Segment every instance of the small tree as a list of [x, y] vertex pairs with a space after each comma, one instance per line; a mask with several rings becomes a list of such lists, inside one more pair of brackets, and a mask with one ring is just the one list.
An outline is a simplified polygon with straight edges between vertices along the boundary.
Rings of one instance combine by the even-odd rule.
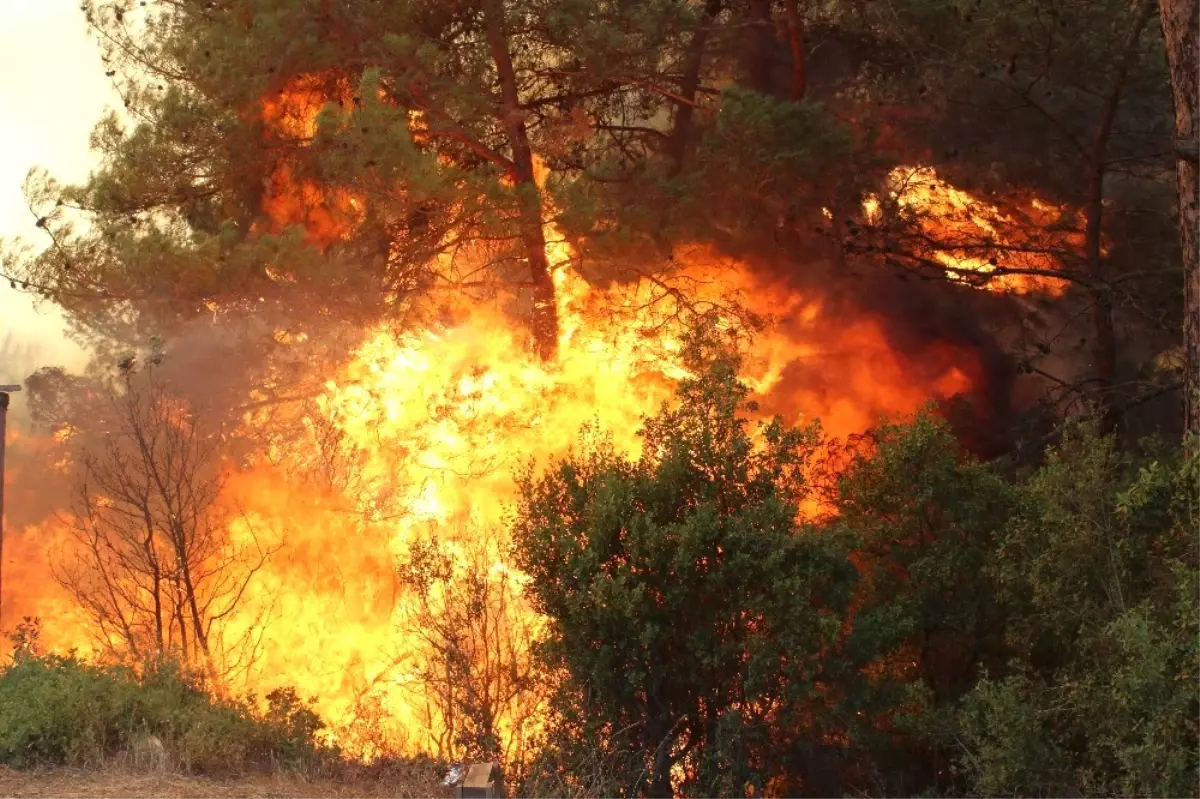
[[178, 657], [216, 678], [238, 664], [230, 659], [236, 649], [222, 640], [223, 626], [240, 606], [254, 577], [272, 553], [251, 532], [248, 541], [234, 542], [228, 533], [233, 514], [219, 501], [225, 483], [212, 439], [203, 433], [194, 414], [167, 394], [150, 369], [141, 376], [126, 370], [120, 389], [109, 398], [110, 417], [101, 421], [103, 442], [83, 447], [72, 515], [66, 520], [75, 545], [63, 553], [55, 566], [56, 577], [95, 621], [100, 645], [114, 656], [138, 658]]
[[1197, 723], [1197, 666], [1200, 662], [1196, 531], [1200, 513], [1197, 460], [1159, 451], [1141, 459], [1119, 451], [1111, 439], [1073, 428], [1039, 471], [1021, 486], [1019, 512], [1003, 529], [981, 577], [993, 582], [1006, 606], [1011, 663], [978, 682], [962, 702], [953, 737], [969, 790], [979, 795], [1195, 795], [1200, 764], [1200, 727]]
[[666, 409], [644, 424], [644, 455], [630, 462], [601, 441], [585, 438], [580, 452], [555, 464], [542, 478], [526, 473], [514, 533], [518, 565], [531, 577], [529, 593], [535, 607], [549, 618], [543, 653], [549, 668], [565, 676], [561, 706], [575, 708], [576, 728], [564, 727], [564, 737], [590, 735], [602, 746], [632, 750], [634, 758], [615, 780], [625, 795], [672, 796], [675, 772], [682, 768], [686, 790], [704, 795], [744, 791], [778, 773], [780, 747], [819, 741], [830, 684], [823, 658], [837, 643], [853, 588], [855, 572], [833, 536], [800, 534], [796, 520], [799, 500], [805, 493], [803, 473], [818, 437], [815, 429], [789, 429], [776, 420], [753, 431], [743, 415], [747, 390], [735, 377], [735, 363], [720, 357], [710, 368], [693, 359], [699, 376], [681, 383], [678, 409]]
[[859, 708], [870, 723], [855, 730], [854, 744], [870, 753], [872, 789], [886, 795], [906, 794], [933, 785], [943, 791], [946, 775], [937, 768], [942, 753], [908, 732], [929, 714], [947, 708], [975, 684], [981, 672], [1004, 662], [1003, 614], [992, 584], [979, 578], [1000, 529], [1012, 513], [1013, 490], [991, 466], [969, 458], [944, 422], [924, 413], [906, 424], [884, 423], [866, 439], [870, 444], [854, 454], [845, 465], [830, 501], [837, 514], [830, 524], [852, 542], [859, 577], [852, 632], [840, 656], [862, 672], [855, 685]]
[[397, 570], [401, 585], [407, 590], [399, 611], [401, 631], [412, 648], [414, 686], [425, 705], [425, 718], [434, 754], [447, 759], [499, 760], [517, 768], [524, 762], [532, 723], [544, 708], [532, 652], [538, 620], [522, 597], [519, 579], [495, 559], [496, 546], [485, 536], [455, 545], [448, 542], [420, 542], [413, 544]]

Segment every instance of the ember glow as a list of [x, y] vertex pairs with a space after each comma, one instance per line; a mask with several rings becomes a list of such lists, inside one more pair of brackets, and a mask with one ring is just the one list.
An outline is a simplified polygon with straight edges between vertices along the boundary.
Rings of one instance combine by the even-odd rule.
[[[338, 240], [362, 218], [361, 199], [343, 189], [331, 191], [311, 180], [296, 178], [290, 158], [286, 154], [280, 158], [265, 183], [262, 205], [264, 213], [271, 219], [275, 233], [291, 225], [301, 225], [305, 230], [309, 244], [323, 248]], [[279, 138], [282, 151], [298, 150], [309, 145], [317, 132], [317, 116], [329, 97], [327, 84], [338, 84], [337, 80], [316, 76], [303, 76], [262, 101], [258, 114], [271, 136]], [[339, 92], [348, 99], [349, 92], [339, 84]]]

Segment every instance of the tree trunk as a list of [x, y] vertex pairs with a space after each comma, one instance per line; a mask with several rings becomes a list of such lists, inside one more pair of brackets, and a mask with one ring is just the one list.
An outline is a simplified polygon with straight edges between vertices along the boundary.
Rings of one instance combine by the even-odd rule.
[[798, 0], [785, 0], [785, 10], [789, 43], [792, 60], [792, 80], [789, 97], [794, 103], [803, 99], [806, 93], [806, 72], [804, 42], [804, 30], [801, 21], [798, 6]]
[[1197, 105], [1200, 88], [1200, 41], [1200, 0], [1159, 0], [1161, 20], [1172, 83], [1174, 101], [1179, 224], [1184, 276], [1184, 382], [1185, 436], [1189, 433], [1200, 435], [1200, 258], [1198, 232], [1200, 221], [1197, 151], [1200, 132], [1198, 128]]
[[184, 594], [178, 572], [177, 570], [173, 577], [175, 593], [174, 602], [174, 617], [179, 629], [179, 650], [184, 660], [190, 660], [193, 656], [189, 649], [188, 627], [184, 617], [185, 603]]
[[520, 208], [520, 236], [530, 268], [534, 305], [531, 327], [539, 355], [546, 360], [554, 359], [557, 351], [558, 324], [554, 285], [547, 254], [540, 192], [535, 180], [532, 153], [522, 111], [519, 106], [518, 86], [506, 35], [503, 0], [485, 0], [483, 7], [488, 45], [500, 80], [503, 120], [511, 145], [515, 187]]
[[142, 510], [146, 536], [143, 540], [143, 550], [151, 578], [151, 587], [153, 599], [153, 610], [156, 654], [160, 657], [165, 650], [165, 642], [162, 599], [162, 575], [154, 545], [154, 526], [148, 505], [144, 505]]
[[1106, 435], [1116, 428], [1116, 410], [1112, 394], [1116, 368], [1116, 344], [1110, 282], [1107, 275], [1102, 251], [1103, 203], [1108, 145], [1129, 71], [1137, 56], [1139, 39], [1155, 7], [1151, 0], [1141, 0], [1118, 61], [1117, 68], [1103, 106], [1090, 153], [1088, 168], [1088, 189], [1086, 209], [1085, 251], [1092, 302], [1094, 376], [1098, 387], [1101, 431]]
[[707, 0], [701, 23], [694, 33], [688, 45], [679, 86], [679, 95], [684, 102], [678, 102], [667, 146], [667, 152], [671, 162], [668, 175], [675, 178], [682, 172], [691, 135], [692, 120], [694, 115], [696, 94], [700, 84], [704, 55], [712, 29], [712, 24], [722, 7], [722, 0]]
[[748, 82], [750, 87], [761, 94], [771, 94], [771, 62], [772, 46], [775, 40], [771, 9], [771, 0], [750, 0], [749, 5], [748, 68]]
[[670, 799], [674, 796], [671, 778], [671, 769], [673, 762], [670, 757], [671, 742], [670, 738], [671, 734], [669, 730], [666, 734], [657, 737], [661, 738], [655, 750], [651, 779], [648, 794], [649, 799]]
[[[193, 642], [204, 662], [206, 670], [210, 672], [210, 676], [216, 676], [212, 673], [213, 665], [207, 635], [207, 631], [205, 621], [199, 607], [196, 587], [192, 579], [190, 565], [185, 561], [182, 568], [183, 585], [188, 612], [191, 620]], [[187, 557], [186, 551], [182, 556]]]

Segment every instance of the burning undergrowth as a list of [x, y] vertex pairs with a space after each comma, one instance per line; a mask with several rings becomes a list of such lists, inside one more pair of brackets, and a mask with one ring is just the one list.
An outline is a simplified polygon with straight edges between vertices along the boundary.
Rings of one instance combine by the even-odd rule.
[[[826, 298], [696, 246], [678, 250], [688, 294], [676, 294], [653, 282], [598, 289], [579, 279], [564, 248], [556, 272], [561, 330], [557, 359], [547, 363], [530, 350], [525, 330], [501, 304], [443, 301], [437, 324], [415, 330], [368, 330], [344, 363], [311, 364], [295, 395], [278, 386], [254, 390], [222, 410], [197, 402], [220, 374], [184, 342], [170, 343], [156, 370], [210, 425], [204, 432], [212, 452], [211, 471], [223, 481], [219, 503], [230, 548], [270, 553], [253, 564], [252, 587], [211, 626], [214, 654], [226, 643], [228, 659], [215, 671], [231, 690], [263, 692], [294, 684], [330, 721], [342, 744], [362, 753], [446, 750], [449, 709], [429, 696], [425, 665], [445, 640], [414, 634], [421, 613], [449, 613], [448, 606], [432, 611], [418, 600], [449, 590], [466, 570], [508, 602], [503, 623], [524, 631], [509, 659], [525, 663], [537, 621], [520, 607], [520, 579], [504, 567], [503, 529], [515, 492], [513, 473], [529, 460], [542, 464], [566, 452], [589, 423], [610, 434], [619, 452], [637, 454], [639, 421], [671, 399], [675, 381], [689, 373], [682, 354], [690, 314], [707, 310], [744, 355], [743, 375], [766, 413], [780, 413], [793, 423], [820, 420], [831, 437], [863, 433], [884, 414], [909, 414], [927, 403], [971, 394], [988, 372], [982, 349], [967, 338], [938, 337], [936, 329], [898, 338], [896, 319]], [[61, 574], [80, 538], [67, 533], [80, 516], [65, 506], [54, 516], [19, 526], [13, 546], [25, 565], [17, 587], [6, 585], [5, 619], [37, 614], [46, 620], [45, 642], [54, 648], [89, 647], [113, 656], [130, 653], [114, 617], [138, 614], [136, 601], [109, 607], [107, 632], [101, 632]], [[61, 444], [42, 440], [29, 453], [77, 472], [80, 447], [119, 434], [117, 428], [60, 427]], [[398, 577], [419, 547], [433, 541], [455, 564], [418, 595]], [[537, 716], [514, 695], [500, 735], [508, 752], [526, 742]], [[296, 328], [276, 336], [278, 346], [304, 352], [311, 334]], [[30, 463], [15, 472], [15, 499], [36, 490]], [[213, 367], [232, 352], [226, 341], [210, 349]], [[98, 391], [91, 419], [112, 418]], [[752, 335], [743, 323], [748, 317], [771, 322]], [[748, 314], [720, 316], [735, 303]]]
[[[521, 600], [521, 576], [507, 567], [505, 532], [519, 468], [563, 456], [587, 426], [609, 435], [618, 453], [637, 456], [641, 420], [671, 401], [677, 381], [692, 374], [684, 353], [688, 332], [702, 321], [742, 356], [742, 376], [765, 415], [779, 414], [794, 425], [818, 420], [832, 440], [864, 434], [884, 416], [911, 414], [930, 402], [968, 408], [959, 418], [966, 432], [1004, 417], [1012, 371], [983, 322], [1006, 299], [966, 284], [989, 288], [987, 278], [935, 285], [856, 278], [792, 258], [730, 257], [703, 245], [676, 246], [671, 269], [646, 272], [641, 279], [601, 286], [581, 278], [577, 253], [546, 226], [556, 301], [557, 352], [547, 360], [531, 348], [521, 292], [433, 292], [421, 302], [395, 301], [391, 323], [359, 328], [298, 311], [285, 301], [286, 276], [250, 310], [211, 305], [164, 343], [122, 363], [117, 374], [85, 380], [45, 371], [30, 383], [53, 437], [21, 437], [14, 448], [13, 500], [15, 529], [6, 553], [24, 566], [5, 586], [4, 627], [34, 615], [44, 618], [46, 646], [135, 658], [155, 636], [203, 666], [222, 691], [263, 694], [287, 684], [313, 698], [339, 744], [359, 755], [463, 751], [456, 735], [481, 720], [463, 716], [461, 686], [481, 679], [497, 693], [485, 726], [507, 758], [519, 759], [541, 719], [540, 696], [531, 682], [531, 648], [540, 623]], [[333, 199], [341, 214], [307, 214], [306, 206], [326, 202], [280, 167], [266, 209], [280, 226], [306, 220], [311, 243], [333, 247], [360, 215], [360, 200], [347, 194]], [[166, 490], [155, 462], [187, 463], [215, 492], [203, 508]], [[936, 182], [922, 208], [936, 217], [966, 212], [958, 195]], [[105, 550], [96, 521], [113, 512], [142, 519]], [[138, 415], [128, 401], [158, 389], [178, 412]], [[949, 250], [935, 261], [962, 274], [987, 272], [971, 255]], [[136, 488], [123, 497], [98, 488], [105, 472]], [[1000, 235], [995, 219], [945, 220], [956, 232], [970, 224]], [[173, 461], [143, 443], [146, 435], [177, 444]], [[82, 588], [70, 570], [89, 567], [104, 576]], [[463, 269], [446, 257], [434, 269], [442, 278]], [[873, 224], [877, 210], [867, 207], [860, 223]], [[184, 579], [193, 566], [209, 583]], [[816, 499], [804, 511], [824, 512]], [[146, 613], [162, 616], [145, 628]]]

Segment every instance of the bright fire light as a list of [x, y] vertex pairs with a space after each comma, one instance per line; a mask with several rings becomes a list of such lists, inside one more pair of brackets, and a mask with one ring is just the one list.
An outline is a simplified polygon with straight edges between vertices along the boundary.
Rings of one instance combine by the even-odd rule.
[[[1059, 296], [1066, 290], [1067, 282], [1050, 274], [1062, 269], [1058, 252], [1078, 251], [1083, 240], [1076, 215], [1035, 198], [1016, 203], [1007, 211], [951, 185], [939, 177], [932, 167], [897, 167], [888, 175], [888, 197], [900, 211], [913, 214], [924, 243], [917, 250], [945, 266], [949, 278], [998, 292]], [[867, 222], [877, 223], [883, 218], [879, 197], [869, 195], [862, 205]]]
[[[442, 325], [415, 331], [371, 330], [300, 421], [307, 433], [301, 440], [284, 442], [248, 468], [230, 466], [225, 500], [239, 512], [228, 534], [235, 542], [253, 535], [284, 544], [256, 577], [254, 593], [226, 627], [230, 641], [253, 629], [261, 650], [252, 668], [235, 673], [230, 689], [264, 694], [279, 686], [295, 686], [330, 723], [339, 742], [368, 757], [386, 747], [400, 754], [437, 749], [442, 724], [412, 681], [422, 642], [407, 627], [414, 600], [398, 588], [396, 568], [415, 542], [436, 539], [467, 557], [484, 540], [488, 579], [505, 580], [504, 530], [516, 494], [515, 471], [530, 460], [542, 465], [567, 453], [589, 423], [610, 435], [617, 452], [637, 457], [640, 420], [671, 400], [676, 382], [687, 374], [681, 352], [684, 329], [676, 302], [651, 281], [600, 288], [575, 273], [569, 248], [548, 228], [560, 323], [558, 357], [546, 363], [531, 350], [526, 329], [497, 303], [452, 299]], [[866, 313], [850, 314], [701, 247], [684, 247], [674, 257], [702, 301], [720, 301], [732, 292], [748, 311], [777, 320], [747, 348], [743, 376], [766, 412], [781, 412], [790, 423], [820, 419], [827, 433], [838, 438], [865, 431], [883, 414], [909, 414], [931, 400], [970, 391], [981, 369], [974, 354], [941, 343], [913, 353], [893, 348], [882, 321]], [[83, 618], [51, 578], [48, 558], [66, 541], [54, 520], [15, 535], [17, 555], [24, 565], [7, 619], [39, 614], [46, 621], [45, 644], [56, 649], [87, 648]], [[278, 225], [305, 223], [313, 243], [323, 246], [343, 236], [363, 212], [361, 199], [344, 192], [328, 198], [310, 184], [295, 185], [285, 163], [272, 175], [265, 208]], [[1001, 235], [1007, 216], [940, 182], [930, 169], [896, 195], [898, 203], [923, 209], [943, 231], [982, 230]], [[263, 117], [285, 135], [311, 137], [319, 90], [303, 84], [294, 108], [286, 96], [267, 104]], [[958, 272], [988, 267], [949, 251], [937, 255]], [[1014, 291], [1035, 290], [1025, 276], [1005, 276], [991, 287]], [[250, 411], [242, 422], [250, 431], [274, 424], [267, 411]], [[500, 725], [506, 747], [527, 732], [510, 719]], [[385, 741], [362, 739], [366, 726], [379, 730]], [[518, 607], [514, 613], [536, 630], [536, 620]], [[304, 337], [297, 332], [277, 337], [282, 345]]]

